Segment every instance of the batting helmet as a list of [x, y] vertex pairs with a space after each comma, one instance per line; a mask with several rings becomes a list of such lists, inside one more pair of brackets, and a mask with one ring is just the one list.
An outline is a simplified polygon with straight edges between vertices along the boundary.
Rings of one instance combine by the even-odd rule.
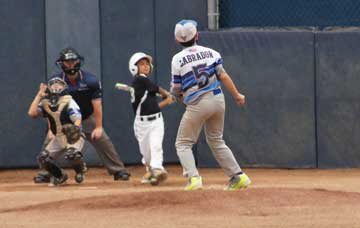
[[[64, 49], [60, 52], [59, 57], [56, 61], [56, 64], [61, 67], [61, 68], [66, 74], [70, 74], [72, 75], [76, 73], [80, 70], [80, 68], [84, 61], [84, 58], [73, 48], [69, 47]], [[64, 65], [64, 61], [68, 61], [70, 60], [75, 60], [73, 61], [79, 60], [79, 62], [72, 68], [68, 68]]]
[[130, 73], [134, 76], [137, 75], [138, 71], [138, 68], [136, 64], [142, 59], [147, 59], [149, 61], [150, 65], [150, 72], [152, 72], [153, 68], [152, 61], [152, 57], [142, 52], [137, 52], [132, 55], [129, 61], [129, 69]]

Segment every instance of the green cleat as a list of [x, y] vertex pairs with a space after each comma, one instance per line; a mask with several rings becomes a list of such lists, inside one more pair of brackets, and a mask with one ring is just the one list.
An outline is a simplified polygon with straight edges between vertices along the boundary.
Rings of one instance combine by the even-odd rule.
[[199, 190], [203, 188], [202, 181], [202, 177], [200, 176], [194, 176], [190, 178], [189, 179], [188, 184], [186, 186], [184, 190], [186, 191]]
[[244, 173], [241, 173], [243, 174], [233, 176], [233, 177], [230, 179], [229, 184], [224, 190], [230, 190], [228, 191], [238, 190], [242, 188], [247, 188], [251, 183], [251, 181], [249, 177]]

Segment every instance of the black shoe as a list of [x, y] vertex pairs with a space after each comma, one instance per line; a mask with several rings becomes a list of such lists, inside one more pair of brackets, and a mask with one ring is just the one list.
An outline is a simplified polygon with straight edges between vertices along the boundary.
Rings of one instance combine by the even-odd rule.
[[48, 175], [43, 175], [39, 174], [33, 178], [35, 184], [48, 183], [50, 183], [50, 176]]
[[113, 175], [114, 177], [115, 182], [117, 180], [125, 180], [123, 181], [129, 180], [130, 176], [130, 175], [131, 174], [126, 171], [120, 171], [116, 173]]

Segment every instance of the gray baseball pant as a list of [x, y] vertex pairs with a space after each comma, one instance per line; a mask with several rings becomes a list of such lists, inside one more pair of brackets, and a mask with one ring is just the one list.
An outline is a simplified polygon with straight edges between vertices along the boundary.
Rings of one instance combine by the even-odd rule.
[[225, 143], [223, 138], [225, 107], [225, 102], [223, 93], [215, 95], [211, 92], [201, 95], [199, 102], [193, 105], [187, 105], [186, 110], [182, 117], [178, 131], [175, 145], [179, 159], [183, 168], [184, 174], [185, 177], [199, 176], [199, 173], [196, 167], [194, 156], [192, 151], [192, 147], [197, 141], [203, 126], [204, 126], [205, 134], [207, 142], [215, 158], [219, 164], [224, 170], [226, 175], [230, 177], [242, 171], [232, 152]]

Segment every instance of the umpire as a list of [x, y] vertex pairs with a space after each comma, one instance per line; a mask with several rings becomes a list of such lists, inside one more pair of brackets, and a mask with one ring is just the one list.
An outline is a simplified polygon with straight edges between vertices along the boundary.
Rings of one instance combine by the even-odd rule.
[[[65, 48], [60, 53], [60, 55], [56, 63], [64, 71], [51, 76], [54, 77], [61, 77], [68, 85], [68, 92], [79, 105], [82, 115], [82, 126], [87, 140], [93, 145], [107, 170], [110, 175], [113, 175], [114, 180], [128, 180], [130, 176], [123, 163], [120, 159], [111, 140], [104, 130], [102, 121], [103, 117], [102, 108], [102, 90], [99, 82], [95, 75], [80, 69], [84, 59], [74, 48]], [[34, 178], [34, 183], [45, 183], [49, 182], [49, 178], [46, 172], [42, 170]]]

